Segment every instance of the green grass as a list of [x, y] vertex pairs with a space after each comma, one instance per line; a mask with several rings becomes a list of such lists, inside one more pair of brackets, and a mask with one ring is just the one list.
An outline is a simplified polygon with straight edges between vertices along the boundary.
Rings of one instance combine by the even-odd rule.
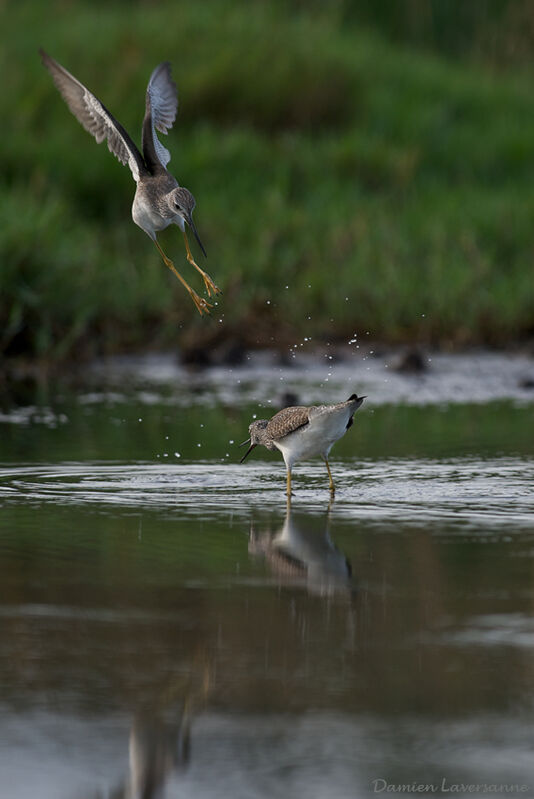
[[[302, 334], [334, 339], [369, 331], [372, 338], [393, 342], [414, 340], [451, 345], [474, 343], [505, 344], [534, 332], [534, 281], [532, 277], [534, 199], [534, 95], [523, 71], [497, 71], [467, 58], [450, 61], [419, 48], [406, 48], [361, 25], [340, 5], [313, 4], [308, 14], [282, 3], [246, 3], [206, 0], [202, 3], [56, 3], [25, 2], [2, 9], [1, 20], [5, 43], [0, 63], [8, 77], [1, 97], [4, 138], [0, 161], [0, 343], [4, 354], [59, 358], [136, 347], [177, 345], [185, 338], [231, 333], [251, 344], [280, 343]], [[129, 172], [79, 126], [56, 91], [36, 52], [41, 45], [91, 88], [139, 140], [147, 76], [155, 64], [168, 57], [181, 93], [177, 126], [165, 142], [172, 154], [170, 168], [197, 197], [196, 222], [209, 254], [206, 268], [225, 291], [211, 319], [200, 319], [178, 282], [162, 264], [155, 248], [129, 216], [134, 187]], [[199, 280], [186, 262], [180, 232], [174, 228], [160, 234], [162, 246], [199, 290]]]

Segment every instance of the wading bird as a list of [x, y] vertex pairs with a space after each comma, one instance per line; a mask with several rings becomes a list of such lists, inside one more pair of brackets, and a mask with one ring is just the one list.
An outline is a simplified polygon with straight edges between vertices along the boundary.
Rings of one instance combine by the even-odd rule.
[[62, 66], [41, 49], [40, 53], [43, 64], [51, 74], [55, 84], [72, 113], [87, 131], [92, 134], [98, 143], [107, 140], [109, 150], [124, 164], [128, 164], [137, 186], [132, 207], [132, 219], [153, 240], [161, 255], [166, 266], [171, 269], [189, 293], [200, 314], [208, 313], [212, 305], [198, 295], [189, 285], [163, 251], [156, 238], [156, 233], [175, 223], [183, 233], [188, 261], [201, 275], [209, 296], [217, 294], [219, 290], [208, 274], [197, 265], [191, 253], [186, 232], [186, 224], [190, 227], [202, 251], [206, 255], [192, 218], [195, 200], [190, 191], [180, 186], [175, 178], [166, 169], [171, 157], [169, 152], [159, 141], [156, 131], [167, 133], [175, 121], [178, 103], [176, 87], [171, 76], [170, 64], [165, 62], [156, 67], [151, 75], [146, 92], [146, 109], [142, 130], [142, 154], [124, 128], [92, 93]]
[[293, 406], [282, 409], [269, 420], [259, 420], [252, 422], [249, 428], [250, 437], [239, 446], [251, 444], [240, 462], [242, 463], [253, 449], [260, 444], [271, 450], [280, 450], [284, 458], [287, 471], [287, 496], [291, 497], [291, 479], [292, 467], [296, 462], [316, 456], [322, 456], [328, 472], [330, 492], [334, 494], [335, 488], [328, 460], [329, 453], [334, 443], [341, 438], [352, 424], [354, 414], [365, 398], [353, 394], [347, 401], [332, 405], [312, 406]]

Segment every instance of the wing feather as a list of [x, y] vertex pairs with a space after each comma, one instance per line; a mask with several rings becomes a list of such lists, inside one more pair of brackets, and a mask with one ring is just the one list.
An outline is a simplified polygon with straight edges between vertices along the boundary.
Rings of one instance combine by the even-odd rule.
[[79, 81], [57, 62], [41, 49], [40, 53], [43, 65], [47, 68], [51, 75], [57, 88], [73, 114], [87, 131], [96, 139], [97, 143], [107, 140], [108, 148], [112, 154], [116, 156], [121, 163], [128, 165], [136, 183], [142, 174], [146, 174], [147, 170], [140, 152], [127, 132], [98, 99]]
[[[148, 84], [146, 96], [146, 111], [145, 124], [143, 128], [143, 151], [148, 164], [155, 156], [164, 169], [169, 163], [171, 156], [169, 151], [163, 146], [158, 137], [156, 131], [166, 134], [172, 127], [176, 118], [178, 103], [177, 89], [171, 75], [171, 70], [169, 62], [163, 62], [156, 67], [152, 73]], [[150, 125], [148, 129], [146, 123], [149, 119]]]
[[302, 406], [292, 406], [281, 410], [270, 419], [266, 428], [266, 432], [269, 437], [275, 440], [280, 439], [309, 423], [309, 408]]

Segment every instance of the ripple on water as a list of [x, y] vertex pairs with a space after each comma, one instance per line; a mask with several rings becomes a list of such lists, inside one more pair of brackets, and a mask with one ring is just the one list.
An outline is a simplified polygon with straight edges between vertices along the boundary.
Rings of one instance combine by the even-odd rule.
[[[52, 503], [130, 508], [179, 509], [182, 513], [207, 515], [257, 506], [279, 508], [285, 504], [285, 472], [282, 464], [255, 462], [245, 470], [238, 464], [205, 461], [177, 464], [84, 462], [5, 467], [0, 470], [0, 499], [5, 503]], [[487, 460], [463, 458], [444, 461], [400, 459], [337, 462], [335, 472], [337, 489], [334, 513], [352, 518], [420, 522], [442, 519], [478, 526], [510, 523], [516, 526], [531, 524], [534, 517], [534, 497], [530, 489], [534, 478], [534, 462], [517, 458], [502, 458]], [[294, 503], [307, 508], [324, 508], [329, 497], [323, 464], [319, 460], [298, 465], [294, 472]]]

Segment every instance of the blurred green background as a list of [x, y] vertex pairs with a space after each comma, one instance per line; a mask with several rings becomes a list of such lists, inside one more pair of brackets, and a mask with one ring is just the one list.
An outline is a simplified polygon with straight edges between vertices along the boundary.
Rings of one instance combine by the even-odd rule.
[[[534, 238], [534, 4], [528, 0], [335, 0], [331, 2], [207, 0], [200, 2], [9, 1], [0, 3], [3, 38], [2, 145], [0, 152], [0, 349], [4, 358], [27, 357], [56, 361], [119, 351], [173, 346], [231, 336], [248, 345], [283, 344], [303, 335], [336, 340], [367, 332], [375, 340], [458, 347], [473, 344], [502, 345], [524, 340], [534, 333], [534, 284], [532, 265]], [[139, 142], [147, 79], [157, 62], [171, 60], [180, 98], [178, 121], [164, 143], [172, 152], [170, 169], [197, 198], [196, 222], [208, 253], [206, 268], [224, 292], [210, 319], [200, 319], [180, 284], [164, 266], [152, 242], [130, 219], [134, 185], [129, 171], [84, 131], [67, 109], [37, 55], [41, 45], [95, 93]], [[202, 283], [186, 261], [181, 234], [174, 226], [158, 236], [163, 247], [199, 291]]]

